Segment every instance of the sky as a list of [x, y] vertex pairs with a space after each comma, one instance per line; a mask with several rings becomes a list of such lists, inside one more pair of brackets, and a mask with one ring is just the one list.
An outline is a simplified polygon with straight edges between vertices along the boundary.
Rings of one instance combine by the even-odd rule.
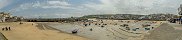
[[8, 12], [12, 14], [13, 15], [18, 16], [22, 16], [30, 18], [42, 17], [47, 18], [55, 18], [66, 17], [70, 17], [74, 16], [75, 17], [80, 17], [86, 15], [104, 14], [143, 14], [141, 15], [151, 14], [164, 13], [177, 14], [180, 4], [182, 4], [182, 0], [0, 0], [0, 12]]

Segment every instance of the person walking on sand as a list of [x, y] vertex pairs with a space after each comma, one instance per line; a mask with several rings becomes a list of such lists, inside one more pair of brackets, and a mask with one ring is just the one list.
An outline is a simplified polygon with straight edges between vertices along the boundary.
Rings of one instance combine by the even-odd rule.
[[9, 28], [8, 26], [9, 32], [11, 30], [10, 26]]
[[7, 26], [6, 28], [5, 26], [6, 32], [8, 30]]
[[2, 28], [2, 30], [3, 32], [5, 28]]

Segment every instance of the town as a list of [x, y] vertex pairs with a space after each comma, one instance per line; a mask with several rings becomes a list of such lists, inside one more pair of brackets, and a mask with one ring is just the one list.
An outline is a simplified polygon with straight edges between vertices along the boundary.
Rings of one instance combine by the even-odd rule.
[[25, 0], [0, 0], [0, 40], [182, 40], [182, 1], [178, 0], [169, 1], [169, 0], [162, 1], [160, 0], [152, 0], [148, 1], [142, 0], [97, 0], [99, 1], [94, 0], [90, 0], [86, 1], [80, 0], [75, 1], [71, 0]]

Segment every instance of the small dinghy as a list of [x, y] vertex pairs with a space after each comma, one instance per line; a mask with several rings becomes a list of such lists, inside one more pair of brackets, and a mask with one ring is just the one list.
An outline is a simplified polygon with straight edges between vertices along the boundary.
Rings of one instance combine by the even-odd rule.
[[76, 29], [72, 31], [72, 34], [76, 34], [78, 30], [79, 29]]

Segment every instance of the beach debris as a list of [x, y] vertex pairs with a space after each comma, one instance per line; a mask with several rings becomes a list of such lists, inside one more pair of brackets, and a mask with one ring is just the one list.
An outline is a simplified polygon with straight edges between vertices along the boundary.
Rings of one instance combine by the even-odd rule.
[[151, 28], [154, 29], [154, 27]]
[[135, 29], [140, 29], [138, 28], [137, 28]]
[[100, 27], [105, 27], [103, 25]]
[[84, 24], [84, 26], [87, 26], [87, 24]]
[[107, 35], [105, 36], [110, 36], [108, 35]]
[[127, 21], [127, 23], [130, 23], [130, 21]]
[[119, 25], [123, 27], [125, 26], [121, 25]]
[[102, 25], [106, 25], [108, 24], [104, 24]]
[[92, 29], [91, 27], [90, 31], [94, 30]]
[[21, 21], [19, 24], [23, 24]]
[[103, 22], [104, 21], [100, 22], [103, 23]]
[[146, 24], [142, 24], [143, 27], [147, 27], [152, 25]]
[[130, 28], [128, 27], [126, 27], [126, 30], [130, 30]]
[[98, 23], [94, 24], [97, 25], [97, 24]]
[[122, 21], [121, 21], [119, 22], [124, 22]]
[[127, 24], [123, 24], [123, 27], [130, 26]]
[[162, 22], [159, 23], [162, 24]]
[[133, 29], [131, 30], [136, 31], [138, 29]]
[[117, 25], [117, 23], [113, 24], [116, 25]]
[[140, 33], [134, 33], [137, 34], [142, 34]]
[[145, 30], [150, 30], [150, 28], [145, 28]]

